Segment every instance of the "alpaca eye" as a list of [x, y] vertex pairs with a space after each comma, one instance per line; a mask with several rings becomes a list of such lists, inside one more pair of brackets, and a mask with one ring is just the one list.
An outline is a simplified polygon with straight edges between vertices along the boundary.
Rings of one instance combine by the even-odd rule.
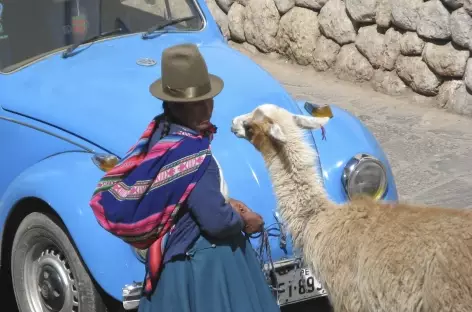
[[251, 131], [252, 129], [251, 125], [247, 122], [245, 122], [247, 121], [243, 122], [243, 127], [245, 131]]
[[247, 137], [250, 138], [252, 137], [254, 133], [253, 134], [253, 129], [252, 125], [246, 122], [244, 124], [243, 122], [243, 127], [245, 131]]

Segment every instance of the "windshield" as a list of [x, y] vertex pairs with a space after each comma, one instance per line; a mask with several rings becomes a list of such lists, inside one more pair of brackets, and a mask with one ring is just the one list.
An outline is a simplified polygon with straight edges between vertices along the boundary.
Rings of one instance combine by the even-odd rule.
[[131, 33], [144, 32], [150, 28], [167, 20], [191, 16], [195, 16], [196, 18], [171, 26], [179, 31], [199, 31], [203, 25], [203, 20], [194, 0], [0, 0], [0, 72], [9, 72], [44, 55], [73, 44], [112, 30], [116, 27], [117, 17]]

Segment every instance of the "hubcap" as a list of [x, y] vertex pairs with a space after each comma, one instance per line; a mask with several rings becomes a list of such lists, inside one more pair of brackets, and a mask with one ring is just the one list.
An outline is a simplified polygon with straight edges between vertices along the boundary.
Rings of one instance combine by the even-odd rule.
[[64, 295], [62, 291], [65, 287], [56, 269], [50, 265], [46, 264], [41, 269], [39, 276], [39, 284], [38, 286], [43, 303], [52, 311], [59, 312], [64, 304]]
[[51, 247], [41, 246], [41, 244], [36, 244], [28, 251], [28, 255], [25, 260], [24, 281], [29, 305], [32, 312], [77, 312], [79, 309], [78, 293], [75, 280], [65, 257], [57, 248]]

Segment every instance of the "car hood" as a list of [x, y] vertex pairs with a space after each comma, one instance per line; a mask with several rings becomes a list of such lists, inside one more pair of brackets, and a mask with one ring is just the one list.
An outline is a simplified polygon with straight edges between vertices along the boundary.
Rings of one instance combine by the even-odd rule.
[[[275, 103], [292, 111], [297, 109], [293, 101], [282, 87], [266, 72], [248, 58], [223, 43], [201, 44], [197, 36], [187, 35], [164, 34], [156, 39], [143, 40], [138, 36], [131, 36], [99, 42], [83, 48], [74, 56], [63, 60], [59, 53], [29, 66], [1, 80], [4, 90], [16, 90], [16, 92], [2, 92], [0, 103], [4, 109], [36, 119], [72, 133], [104, 148], [120, 156], [133, 144], [153, 117], [161, 112], [161, 101], [153, 97], [149, 91], [149, 85], [160, 76], [160, 58], [163, 50], [169, 46], [184, 42], [193, 42], [197, 44], [208, 64], [209, 72], [220, 76], [224, 81], [224, 90], [215, 98], [214, 123], [219, 126], [219, 141], [232, 142], [237, 140], [229, 131], [231, 119], [240, 114], [247, 113], [258, 105], [267, 102]], [[140, 58], [150, 58], [158, 61], [155, 66], [141, 66], [136, 63]]]
[[[295, 102], [275, 79], [247, 57], [220, 42], [202, 44], [197, 37], [188, 36], [183, 39], [173, 35], [163, 35], [151, 40], [141, 40], [138, 35], [96, 43], [72, 57], [65, 59], [55, 55], [27, 67], [3, 80], [6, 90], [16, 90], [20, 92], [4, 92], [0, 97], [3, 108], [47, 123], [83, 138], [119, 156], [123, 156], [137, 140], [153, 117], [161, 112], [161, 102], [150, 94], [149, 85], [160, 76], [160, 62], [151, 67], [137, 66], [137, 60], [144, 57], [159, 60], [163, 49], [174, 44], [192, 41], [198, 45], [206, 61], [210, 72], [219, 76], [224, 80], [224, 90], [216, 97], [212, 121], [219, 127], [211, 149], [223, 169], [231, 197], [240, 199], [262, 215], [269, 225], [275, 222], [275, 201], [270, 180], [262, 158], [252, 145], [246, 141], [235, 137], [230, 130], [231, 121], [235, 116], [249, 112], [262, 103], [274, 103], [296, 113], [300, 112]], [[278, 247], [272, 254], [274, 260], [285, 255]], [[278, 244], [277, 238], [271, 238], [273, 244]], [[287, 251], [291, 253], [289, 244]]]

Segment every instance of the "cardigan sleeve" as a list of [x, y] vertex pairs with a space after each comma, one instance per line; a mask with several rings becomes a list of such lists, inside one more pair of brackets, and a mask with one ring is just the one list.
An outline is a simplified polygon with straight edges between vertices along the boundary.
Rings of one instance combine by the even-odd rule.
[[225, 199], [220, 189], [220, 180], [218, 167], [213, 157], [207, 169], [189, 196], [187, 203], [189, 209], [202, 231], [214, 237], [221, 238], [236, 234], [242, 231], [244, 224], [239, 214], [233, 208], [230, 204], [225, 202]]

